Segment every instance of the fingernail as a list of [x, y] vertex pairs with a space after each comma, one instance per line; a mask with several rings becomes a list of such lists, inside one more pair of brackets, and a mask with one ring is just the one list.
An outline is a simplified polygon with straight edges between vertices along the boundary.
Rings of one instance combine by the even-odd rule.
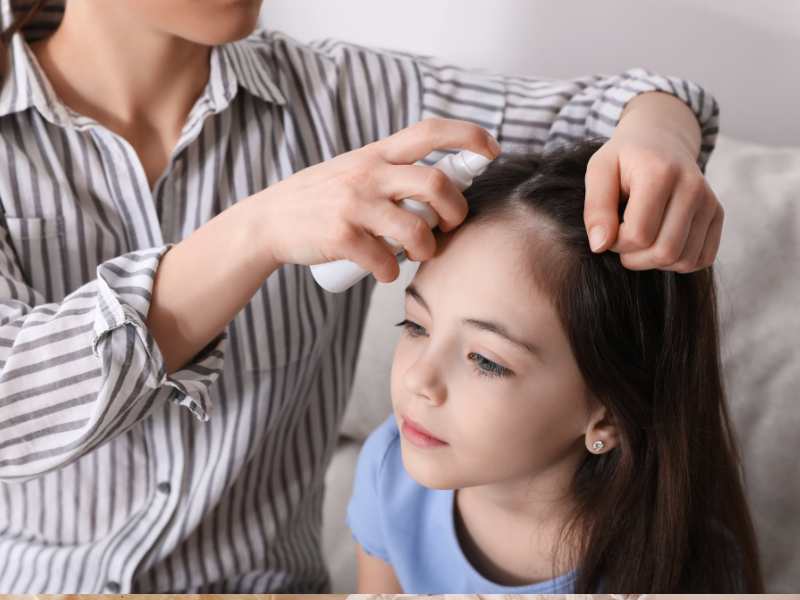
[[596, 253], [602, 246], [606, 240], [607, 235], [605, 226], [593, 226], [589, 231], [589, 241], [591, 249]]

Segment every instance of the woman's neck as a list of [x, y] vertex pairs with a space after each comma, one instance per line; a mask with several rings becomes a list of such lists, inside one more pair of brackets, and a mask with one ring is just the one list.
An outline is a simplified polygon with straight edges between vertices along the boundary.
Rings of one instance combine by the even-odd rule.
[[210, 48], [175, 37], [128, 18], [117, 8], [125, 3], [107, 2], [67, 2], [62, 23], [52, 36], [32, 46], [33, 51], [58, 96], [70, 109], [93, 119], [127, 139], [152, 165], [151, 171], [160, 171], [179, 136], [190, 110], [208, 82]]

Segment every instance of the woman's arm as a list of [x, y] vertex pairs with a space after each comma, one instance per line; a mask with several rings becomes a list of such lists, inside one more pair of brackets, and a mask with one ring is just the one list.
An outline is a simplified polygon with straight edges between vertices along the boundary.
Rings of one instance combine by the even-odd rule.
[[413, 195], [429, 202], [440, 216], [443, 228], [458, 226], [466, 214], [466, 203], [462, 195], [440, 170], [411, 164], [438, 148], [465, 148], [494, 159], [500, 149], [488, 133], [471, 123], [434, 119], [414, 125], [384, 139], [303, 170], [243, 200], [214, 218], [164, 255], [156, 275], [147, 323], [161, 350], [169, 373], [183, 365], [204, 348], [243, 308], [271, 272], [283, 264], [315, 264], [344, 258], [355, 261], [382, 281], [392, 281], [398, 274], [397, 259], [376, 235], [387, 235], [400, 241], [415, 260], [425, 260], [436, 250], [433, 235], [423, 219], [395, 206], [396, 199]]
[[393, 569], [389, 564], [378, 558], [372, 556], [364, 551], [361, 545], [357, 544], [357, 562], [358, 568], [357, 589], [357, 593], [404, 593]]
[[[352, 128], [368, 136], [381, 136], [380, 125], [435, 116], [462, 119], [478, 123], [496, 136], [506, 151], [541, 151], [588, 138], [609, 139], [587, 175], [587, 231], [595, 251], [618, 250], [626, 268], [689, 271], [709, 265], [717, 252], [723, 211], [701, 174], [713, 148], [718, 129], [718, 105], [712, 96], [695, 83], [634, 68], [619, 74], [581, 77], [569, 80], [550, 80], [489, 74], [456, 67], [434, 58], [374, 50], [342, 42], [328, 41], [316, 45], [340, 65], [340, 87], [347, 100], [346, 107], [356, 104], [359, 110], [343, 111], [342, 119], [354, 121]], [[616, 247], [620, 192], [630, 192], [622, 240], [630, 242], [625, 250]], [[696, 143], [699, 128], [702, 141]], [[387, 114], [389, 119], [374, 116]]]
[[248, 199], [221, 213], [168, 251], [163, 257], [156, 272], [147, 320], [147, 325], [162, 352], [168, 373], [173, 372], [186, 363], [227, 326], [242, 307], [246, 305], [264, 281], [278, 266], [264, 246], [269, 246], [266, 228], [259, 223]]

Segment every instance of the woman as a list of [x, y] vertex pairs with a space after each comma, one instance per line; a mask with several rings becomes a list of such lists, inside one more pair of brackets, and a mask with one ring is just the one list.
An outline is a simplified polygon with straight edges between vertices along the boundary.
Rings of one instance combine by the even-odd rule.
[[[341, 258], [356, 260], [385, 282], [397, 276], [396, 260], [375, 236], [398, 238], [414, 260], [433, 256], [435, 239], [419, 219], [398, 209], [390, 200], [412, 195], [432, 203], [446, 230], [458, 226], [467, 210], [463, 197], [433, 169], [413, 163], [437, 149], [465, 148], [494, 157], [500, 143], [541, 148], [580, 136], [611, 136], [592, 162], [586, 220], [602, 251], [614, 245], [627, 267], [690, 270], [710, 264], [718, 245], [723, 213], [699, 170], [713, 147], [717, 118], [714, 100], [693, 84], [632, 71], [617, 77], [554, 82], [475, 75], [430, 60], [333, 43], [307, 47], [279, 34], [254, 32], [260, 1], [128, 0], [36, 3], [33, 7], [1, 0], [7, 60], [0, 100], [0, 433], [0, 591], [126, 592], [325, 591], [329, 583], [319, 544], [323, 480], [347, 397], [372, 282], [366, 280], [340, 297], [321, 292], [303, 265]], [[632, 196], [621, 228], [615, 211], [619, 188]], [[662, 175], [640, 178], [644, 163]]]

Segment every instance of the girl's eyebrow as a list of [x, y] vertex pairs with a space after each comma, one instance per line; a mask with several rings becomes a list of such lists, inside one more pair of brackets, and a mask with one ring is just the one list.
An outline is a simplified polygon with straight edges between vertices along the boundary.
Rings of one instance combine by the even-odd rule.
[[541, 353], [539, 347], [528, 342], [518, 339], [510, 334], [506, 328], [500, 324], [495, 322], [473, 319], [462, 319], [463, 324], [472, 326], [478, 329], [493, 333], [522, 348], [530, 353], [540, 357]]
[[[540, 357], [541, 355], [541, 349], [537, 346], [528, 342], [518, 339], [509, 333], [509, 331], [502, 325], [495, 322], [476, 319], [463, 319], [462, 323], [476, 328], [480, 330], [491, 332], [522, 348], [530, 353]], [[425, 300], [413, 284], [409, 284], [405, 290], [406, 294], [415, 299], [430, 314], [430, 310]]]

